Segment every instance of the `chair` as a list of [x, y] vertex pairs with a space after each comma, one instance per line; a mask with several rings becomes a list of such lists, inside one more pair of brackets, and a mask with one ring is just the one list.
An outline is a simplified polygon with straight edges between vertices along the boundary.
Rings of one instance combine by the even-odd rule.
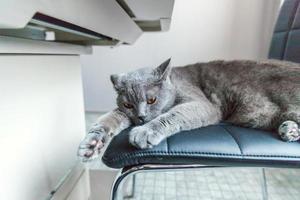
[[[108, 167], [121, 169], [120, 173], [114, 183], [111, 193], [111, 199], [115, 200], [118, 188], [123, 179], [129, 175], [142, 171], [157, 170], [191, 169], [198, 168], [248, 166], [263, 168], [268, 167], [296, 168], [300, 167], [300, 146], [299, 142], [289, 143], [282, 141], [276, 133], [239, 127], [228, 124], [219, 124], [180, 133], [168, 138], [157, 146], [151, 149], [143, 150], [139, 150], [135, 148], [128, 143], [128, 133], [130, 129], [124, 131], [112, 139], [103, 156], [102, 160]], [[269, 57], [274, 59], [285, 60], [296, 62], [300, 62], [300, 0], [286, 0], [282, 7], [275, 30], [270, 49]], [[268, 199], [266, 190], [264, 193], [264, 199]]]

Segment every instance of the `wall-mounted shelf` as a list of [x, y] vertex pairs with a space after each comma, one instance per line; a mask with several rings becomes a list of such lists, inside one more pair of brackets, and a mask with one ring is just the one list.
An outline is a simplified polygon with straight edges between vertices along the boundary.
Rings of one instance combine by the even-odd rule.
[[116, 0], [121, 6], [129, 15], [144, 32], [148, 32], [167, 31], [169, 30], [171, 21], [174, 4], [174, 0], [162, 0], [158, 1], [148, 0]]
[[91, 0], [87, 2], [83, 0], [74, 1], [70, 0], [59, 1], [29, 0], [25, 1], [21, 0], [9, 1], [11, 0], [5, 0], [0, 3], [0, 35], [5, 36], [42, 41], [51, 41], [69, 43], [83, 45], [115, 45], [120, 43], [129, 44], [133, 44], [139, 37], [143, 31], [165, 31], [169, 29], [174, 2], [174, 0], [163, 0], [159, 1], [143, 0]]

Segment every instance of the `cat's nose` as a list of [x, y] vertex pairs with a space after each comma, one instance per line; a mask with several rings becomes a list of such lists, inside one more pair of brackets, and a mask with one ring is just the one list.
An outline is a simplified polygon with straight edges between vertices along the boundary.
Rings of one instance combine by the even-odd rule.
[[145, 120], [145, 116], [138, 116], [138, 119], [141, 121], [139, 122], [144, 122]]

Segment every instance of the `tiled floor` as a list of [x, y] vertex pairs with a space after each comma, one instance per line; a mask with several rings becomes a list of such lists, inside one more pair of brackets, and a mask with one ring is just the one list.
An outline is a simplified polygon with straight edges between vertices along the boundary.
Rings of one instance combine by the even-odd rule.
[[[189, 171], [163, 172], [149, 172], [136, 174], [136, 182], [133, 198], [126, 198], [133, 200], [263, 200], [262, 195], [262, 170], [257, 168], [216, 168], [212, 169], [205, 169]], [[300, 200], [300, 169], [266, 169], [267, 188], [269, 200]], [[87, 128], [94, 122], [99, 115], [99, 113], [86, 113]], [[129, 182], [129, 187], [131, 186], [130, 182], [131, 178]]]
[[[204, 169], [192, 171], [145, 173], [137, 174], [134, 198], [130, 199], [139, 200], [194, 200], [262, 200], [262, 194], [261, 177], [262, 173], [261, 169], [253, 168], [215, 168], [213, 169]], [[295, 169], [266, 169], [267, 180], [268, 200], [300, 200], [300, 171]]]
[[245, 200], [254, 200], [261, 199], [260, 172], [258, 169], [232, 169], [226, 168], [220, 169], [206, 169], [191, 171], [185, 171], [157, 173], [145, 173], [137, 175], [135, 195], [134, 199], [138, 200], [141, 199], [163, 199], [193, 200], [199, 200], [197, 199], [210, 200], [212, 199], [217, 200], [230, 199]]

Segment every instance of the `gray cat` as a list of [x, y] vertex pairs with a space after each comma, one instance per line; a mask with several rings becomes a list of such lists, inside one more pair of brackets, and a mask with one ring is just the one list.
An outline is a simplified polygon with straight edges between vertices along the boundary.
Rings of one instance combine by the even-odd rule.
[[231, 61], [216, 61], [205, 63], [198, 63], [182, 67], [170, 68], [170, 59], [154, 69], [144, 68], [126, 74], [112, 75], [111, 80], [118, 95], [117, 100], [118, 108], [100, 117], [98, 122], [94, 125], [80, 145], [78, 155], [85, 161], [95, 158], [106, 143], [108, 143], [108, 139], [132, 125], [136, 126], [129, 132], [129, 139], [131, 144], [141, 149], [150, 148], [158, 144], [167, 137], [184, 130], [188, 130], [215, 124], [221, 121], [225, 121], [239, 126], [271, 130], [280, 128], [279, 132], [284, 140], [291, 141], [299, 139], [300, 131], [298, 127], [300, 123], [300, 64], [270, 60], [261, 62], [241, 60]]

